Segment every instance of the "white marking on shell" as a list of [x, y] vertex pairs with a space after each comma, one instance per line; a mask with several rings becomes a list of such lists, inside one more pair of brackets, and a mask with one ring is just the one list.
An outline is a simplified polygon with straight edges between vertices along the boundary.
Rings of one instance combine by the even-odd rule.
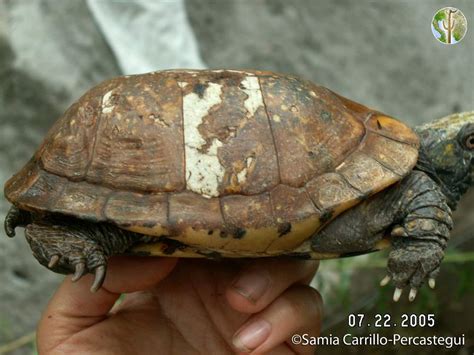
[[187, 82], [178, 82], [178, 86], [181, 88], [185, 88], [188, 84]]
[[114, 106], [110, 99], [111, 99], [113, 90], [111, 90], [104, 95], [102, 99], [102, 113], [106, 114], [112, 112]]
[[190, 93], [184, 96], [183, 101], [183, 111], [186, 173], [187, 178], [186, 183], [188, 189], [209, 198], [219, 196], [218, 188], [223, 179], [225, 171], [217, 156], [217, 148], [223, 145], [219, 139], [214, 138], [206, 153], [199, 150], [207, 143], [201, 135], [198, 128], [204, 118], [208, 113], [211, 107], [220, 103], [222, 100], [220, 96], [222, 91], [221, 85], [214, 83], [209, 83], [201, 99], [196, 93]]
[[240, 171], [237, 175], [237, 179], [239, 183], [240, 184], [245, 183], [247, 179], [248, 172], [254, 160], [254, 158], [252, 157], [248, 157], [246, 160], [246, 167]]
[[246, 76], [241, 82], [242, 87], [243, 87], [242, 91], [244, 91], [249, 97], [244, 101], [244, 105], [248, 112], [253, 116], [259, 107], [263, 106], [263, 99], [259, 83], [258, 78], [254, 76]]

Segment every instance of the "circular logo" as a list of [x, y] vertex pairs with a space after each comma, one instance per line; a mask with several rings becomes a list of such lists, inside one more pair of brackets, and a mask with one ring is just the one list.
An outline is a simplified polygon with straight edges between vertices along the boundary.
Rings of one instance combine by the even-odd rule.
[[467, 32], [467, 21], [465, 16], [459, 9], [452, 7], [446, 7], [437, 11], [433, 17], [431, 24], [431, 29], [434, 36], [439, 42], [446, 44], [455, 44], [461, 41]]

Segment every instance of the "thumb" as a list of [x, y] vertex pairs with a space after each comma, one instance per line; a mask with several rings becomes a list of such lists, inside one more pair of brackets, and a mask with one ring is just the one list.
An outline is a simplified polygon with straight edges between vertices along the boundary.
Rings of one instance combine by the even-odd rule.
[[173, 269], [177, 262], [176, 258], [167, 258], [116, 256], [109, 259], [107, 275], [103, 287], [95, 293], [90, 293], [90, 287], [94, 275], [85, 276], [75, 283], [71, 282], [71, 276], [66, 277], [50, 301], [39, 323], [37, 336], [38, 348], [47, 352], [60, 344], [71, 336], [104, 320], [111, 309], [121, 294], [144, 290], [148, 289], [166, 277]]

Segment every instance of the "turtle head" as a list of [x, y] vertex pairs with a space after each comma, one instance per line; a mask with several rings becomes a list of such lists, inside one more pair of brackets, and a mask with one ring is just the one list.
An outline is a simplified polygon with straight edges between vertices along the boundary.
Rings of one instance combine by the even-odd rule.
[[474, 185], [474, 111], [451, 115], [427, 124], [417, 127], [416, 130], [421, 139], [420, 155], [417, 167], [430, 175], [433, 179], [439, 183], [448, 200], [450, 207], [454, 209], [459, 199], [470, 187]]

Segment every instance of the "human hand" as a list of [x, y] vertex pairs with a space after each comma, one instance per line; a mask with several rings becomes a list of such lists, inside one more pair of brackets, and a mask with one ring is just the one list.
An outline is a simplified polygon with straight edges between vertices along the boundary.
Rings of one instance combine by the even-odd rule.
[[[37, 338], [39, 354], [109, 353], [114, 354], [186, 354], [190, 353], [223, 354], [238, 352], [264, 353], [271, 350], [273, 354], [314, 353], [314, 348], [291, 345], [290, 335], [307, 333], [311, 336], [319, 336], [321, 321], [321, 299], [318, 292], [308, 286], [317, 269], [318, 262], [283, 259], [229, 260], [219, 261], [164, 258], [112, 257], [109, 262], [108, 273], [103, 287], [96, 294], [89, 291], [91, 275], [85, 276], [76, 283], [72, 283], [69, 275], [58, 289], [44, 312], [38, 328]], [[119, 304], [115, 304], [122, 293], [126, 293], [125, 299]]]

